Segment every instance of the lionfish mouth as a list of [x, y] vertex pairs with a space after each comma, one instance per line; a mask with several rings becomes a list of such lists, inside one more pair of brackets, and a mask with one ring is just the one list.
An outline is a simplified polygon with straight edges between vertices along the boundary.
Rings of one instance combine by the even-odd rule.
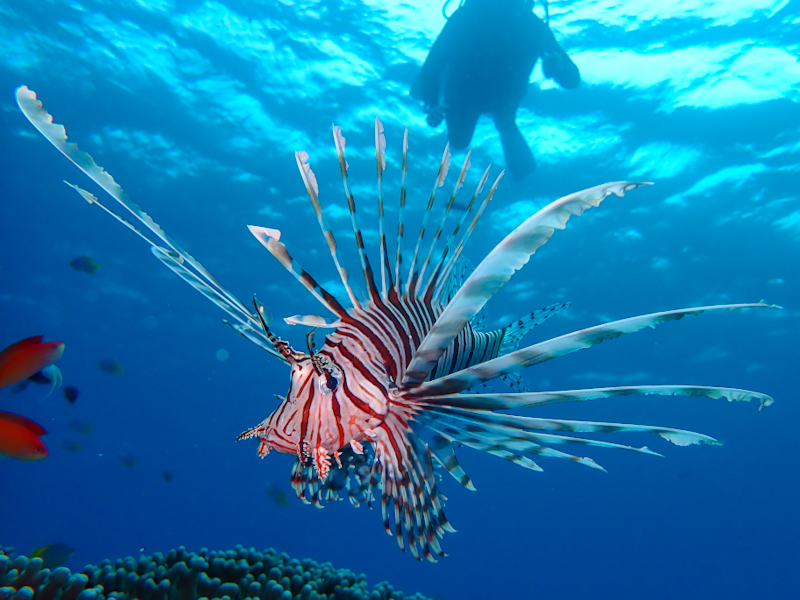
[[[406, 274], [402, 272], [408, 130], [403, 143], [400, 202], [394, 259], [389, 257], [381, 184], [386, 162], [383, 126], [375, 120], [375, 135], [378, 193], [380, 281], [376, 281], [365, 247], [348, 178], [344, 138], [336, 125], [333, 134], [367, 294], [365, 301], [358, 298], [339, 259], [336, 242], [320, 202], [317, 182], [305, 152], [296, 152], [297, 164], [334, 264], [349, 299], [349, 307], [326, 290], [290, 256], [276, 229], [250, 226], [250, 231], [334, 318], [300, 314], [286, 319], [287, 323], [331, 330], [317, 352], [309, 336], [309, 354], [297, 352], [270, 331], [263, 309], [255, 302], [255, 315], [149, 217], [91, 157], [67, 141], [64, 127], [55, 123], [28, 87], [19, 87], [16, 100], [24, 114], [47, 139], [137, 219], [148, 231], [147, 235], [101, 204], [93, 194], [69, 183], [85, 200], [102, 208], [151, 244], [154, 256], [229, 315], [231, 328], [276, 358], [292, 365], [311, 360], [307, 369], [292, 369], [291, 390], [267, 419], [238, 438], [259, 438], [259, 455], [265, 456], [270, 449], [297, 454], [291, 482], [300, 499], [316, 505], [345, 496], [355, 505], [380, 498], [384, 526], [404, 550], [406, 541], [415, 558], [433, 560], [444, 555], [439, 542], [446, 531], [454, 531], [445, 516], [435, 467], [442, 467], [467, 489], [475, 489], [456, 458], [456, 444], [499, 456], [531, 470], [541, 471], [537, 459], [560, 458], [603, 470], [594, 460], [552, 448], [569, 444], [658, 454], [648, 448], [592, 439], [586, 433], [652, 432], [676, 445], [719, 443], [707, 435], [679, 429], [619, 423], [537, 418], [505, 412], [563, 402], [579, 402], [624, 395], [695, 396], [772, 404], [771, 396], [734, 388], [687, 385], [642, 385], [558, 391], [528, 391], [519, 375], [521, 370], [626, 334], [706, 312], [751, 308], [778, 308], [762, 302], [694, 307], [641, 315], [594, 326], [518, 349], [521, 338], [537, 325], [567, 306], [561, 303], [542, 308], [496, 331], [482, 331], [474, 319], [487, 302], [571, 216], [579, 216], [612, 194], [621, 196], [645, 183], [610, 182], [560, 198], [526, 219], [488, 254], [463, 282], [458, 258], [496, 189], [500, 176], [478, 203], [489, 169], [484, 172], [465, 211], [442, 241], [445, 225], [470, 165], [468, 153], [426, 253], [421, 249], [437, 190], [445, 183], [451, 156], [445, 148]], [[501, 378], [514, 389], [508, 392], [468, 393], [472, 387]]]

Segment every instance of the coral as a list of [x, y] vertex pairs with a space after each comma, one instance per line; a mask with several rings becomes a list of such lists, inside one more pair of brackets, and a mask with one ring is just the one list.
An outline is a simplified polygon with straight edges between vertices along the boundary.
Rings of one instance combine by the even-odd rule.
[[297, 560], [271, 549], [259, 551], [238, 546], [232, 550], [191, 552], [182, 547], [172, 550], [165, 555], [159, 552], [137, 559], [129, 557], [112, 562], [106, 559], [98, 565], [88, 565], [79, 573], [72, 573], [68, 568], [43, 569], [41, 558], [10, 557], [10, 550], [0, 547], [0, 600], [125, 600], [129, 598], [144, 600], [187, 600], [220, 598], [224, 600], [293, 600], [426, 600], [421, 594], [405, 596], [386, 582], [378, 583], [370, 592], [364, 575], [358, 575], [346, 569], [336, 569], [329, 563], [320, 564], [310, 559]]

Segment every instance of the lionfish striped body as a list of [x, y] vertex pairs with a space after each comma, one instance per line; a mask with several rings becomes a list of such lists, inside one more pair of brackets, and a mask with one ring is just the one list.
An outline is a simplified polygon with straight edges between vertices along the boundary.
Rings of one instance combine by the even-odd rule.
[[[297, 351], [271, 332], [262, 306], [254, 299], [255, 313], [243, 305], [135, 204], [106, 172], [75, 145], [67, 143], [65, 130], [43, 109], [34, 92], [24, 87], [17, 89], [17, 104], [42, 134], [140, 221], [158, 239], [157, 243], [98, 202], [94, 195], [73, 185], [84, 199], [103, 208], [150, 243], [154, 255], [233, 318], [229, 326], [291, 367], [289, 391], [275, 412], [238, 438], [258, 438], [261, 457], [271, 450], [297, 455], [291, 483], [301, 500], [317, 505], [346, 495], [354, 505], [380, 498], [385, 528], [404, 549], [406, 539], [413, 556], [433, 561], [444, 554], [438, 540], [452, 529], [444, 514], [435, 468], [440, 465], [469, 490], [475, 488], [456, 458], [455, 444], [480, 450], [534, 470], [541, 470], [535, 459], [547, 457], [565, 459], [601, 469], [593, 460], [552, 448], [564, 444], [604, 447], [654, 454], [648, 447], [634, 447], [573, 434], [637, 431], [655, 433], [675, 444], [717, 443], [712, 437], [679, 429], [628, 424], [536, 418], [510, 414], [504, 411], [561, 402], [575, 402], [621, 395], [685, 395], [773, 403], [768, 395], [743, 390], [700, 386], [630, 386], [547, 392], [528, 392], [517, 376], [520, 370], [625, 334], [708, 311], [771, 307], [763, 303], [717, 305], [653, 313], [607, 323], [517, 349], [520, 340], [529, 330], [566, 306], [559, 303], [535, 312], [502, 330], [479, 332], [473, 321], [489, 299], [573, 215], [578, 216], [613, 193], [619, 196], [643, 184], [620, 182], [605, 184], [558, 199], [529, 218], [493, 249], [462, 284], [458, 260], [466, 242], [495, 191], [500, 176], [473, 212], [473, 207], [488, 177], [487, 169], [459, 221], [435, 253], [444, 224], [469, 168], [468, 154], [426, 254], [422, 244], [437, 189], [443, 185], [449, 168], [449, 153], [446, 148], [407, 272], [402, 260], [408, 132], [404, 138], [397, 252], [390, 261], [381, 192], [385, 144], [381, 122], [375, 124], [381, 278], [377, 282], [359, 228], [344, 155], [345, 140], [336, 126], [333, 133], [367, 293], [367, 300], [359, 300], [340, 262], [336, 242], [318, 198], [318, 187], [305, 153], [296, 153], [297, 163], [336, 268], [350, 301], [349, 308], [327, 291], [289, 255], [278, 230], [249, 226], [252, 233], [329, 312], [333, 320], [311, 315], [288, 316], [287, 323], [309, 326], [308, 352]], [[469, 393], [470, 388], [502, 377], [520, 391]], [[319, 351], [314, 349], [314, 330], [331, 329]]]

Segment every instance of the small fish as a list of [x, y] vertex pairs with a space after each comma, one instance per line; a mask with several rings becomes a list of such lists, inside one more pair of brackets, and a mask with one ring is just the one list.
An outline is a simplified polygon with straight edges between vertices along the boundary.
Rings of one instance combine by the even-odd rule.
[[267, 493], [268, 495], [276, 504], [284, 506], [287, 505], [287, 497], [284, 491], [276, 485], [268, 481], [266, 485]]
[[43, 459], [49, 455], [47, 448], [38, 436], [48, 433], [40, 425], [24, 417], [11, 413], [0, 411], [0, 454], [13, 458], [30, 461]]
[[167, 483], [171, 483], [173, 479], [173, 475], [174, 474], [169, 471], [162, 471], [160, 474], [161, 478]]
[[64, 564], [71, 556], [75, 550], [63, 543], [56, 543], [33, 550], [33, 557], [37, 557], [43, 559], [43, 568], [52, 569]]
[[64, 396], [67, 401], [71, 404], [75, 403], [79, 395], [79, 391], [76, 387], [72, 386], [68, 386], [64, 388]]
[[118, 363], [115, 360], [106, 358], [102, 360], [98, 363], [99, 368], [103, 371], [110, 374], [118, 374], [124, 372], [124, 368]]
[[70, 452], [80, 452], [83, 448], [82, 444], [79, 442], [71, 440], [64, 440], [61, 445], [64, 449]]
[[136, 460], [131, 454], [128, 454], [120, 456], [120, 461], [129, 469], [133, 470], [136, 464]]
[[69, 427], [74, 431], [83, 435], [88, 435], [92, 433], [92, 428], [88, 423], [81, 421], [76, 420], [69, 423]]
[[70, 261], [70, 266], [74, 269], [81, 272], [90, 273], [94, 273], [101, 266], [89, 257], [84, 256], [80, 256]]
[[61, 342], [42, 342], [42, 335], [24, 339], [13, 344], [0, 352], [0, 389], [20, 382], [31, 377], [57, 360], [63, 355], [65, 344]]

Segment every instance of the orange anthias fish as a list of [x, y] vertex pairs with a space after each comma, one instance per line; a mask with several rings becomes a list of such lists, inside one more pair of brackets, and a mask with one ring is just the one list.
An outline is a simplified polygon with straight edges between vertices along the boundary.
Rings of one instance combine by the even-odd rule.
[[45, 429], [38, 424], [24, 417], [11, 413], [0, 411], [0, 454], [22, 460], [41, 460], [50, 454], [39, 436], [47, 433]]
[[24, 380], [53, 363], [61, 357], [65, 348], [65, 344], [61, 342], [42, 342], [42, 335], [21, 340], [8, 347], [0, 353], [0, 389], [17, 383]]

